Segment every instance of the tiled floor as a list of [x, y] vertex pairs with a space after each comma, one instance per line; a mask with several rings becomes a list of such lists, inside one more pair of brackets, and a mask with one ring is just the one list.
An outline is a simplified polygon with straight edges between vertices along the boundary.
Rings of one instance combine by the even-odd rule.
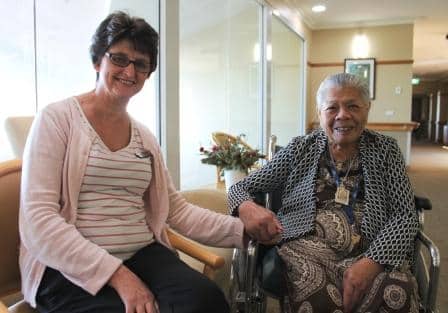
[[422, 143], [413, 145], [411, 155], [411, 165], [409, 169], [409, 174], [416, 194], [427, 197], [432, 201], [433, 210], [425, 214], [425, 219], [424, 230], [439, 248], [441, 255], [441, 270], [437, 300], [437, 307], [441, 313], [448, 312], [448, 239], [446, 241], [448, 221], [448, 150], [443, 149], [440, 145]]

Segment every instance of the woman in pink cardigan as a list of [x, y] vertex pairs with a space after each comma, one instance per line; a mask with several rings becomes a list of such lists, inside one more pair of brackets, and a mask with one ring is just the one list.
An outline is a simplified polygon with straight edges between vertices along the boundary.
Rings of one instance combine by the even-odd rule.
[[126, 110], [130, 98], [139, 92], [157, 66], [158, 34], [143, 19], [132, 17], [122, 12], [111, 13], [100, 25], [93, 36], [90, 52], [97, 78], [95, 90], [48, 105], [35, 118], [24, 152], [19, 224], [21, 240], [20, 259], [23, 293], [27, 301], [41, 312], [123, 312], [130, 313], [177, 312], [228, 312], [228, 307], [223, 294], [215, 284], [183, 263], [172, 250], [165, 230], [168, 225], [182, 234], [205, 244], [226, 247], [243, 245], [243, 224], [236, 218], [215, 213], [187, 203], [175, 189], [163, 161], [158, 142], [147, 128], [130, 117]]

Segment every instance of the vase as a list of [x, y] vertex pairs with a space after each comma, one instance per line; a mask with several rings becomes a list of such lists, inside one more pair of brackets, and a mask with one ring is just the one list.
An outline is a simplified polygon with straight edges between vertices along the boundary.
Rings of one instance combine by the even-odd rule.
[[229, 187], [236, 183], [242, 179], [246, 176], [247, 176], [247, 172], [243, 170], [237, 169], [224, 169], [224, 177], [226, 190], [228, 193]]

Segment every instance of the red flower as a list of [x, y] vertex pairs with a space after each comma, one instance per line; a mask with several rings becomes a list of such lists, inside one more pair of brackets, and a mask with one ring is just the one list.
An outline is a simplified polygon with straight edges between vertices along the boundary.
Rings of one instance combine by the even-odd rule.
[[221, 145], [214, 145], [208, 150], [203, 147], [200, 147], [200, 153], [205, 157], [201, 159], [201, 163], [216, 165], [224, 169], [237, 169], [246, 170], [253, 166], [258, 160], [265, 157], [265, 156], [256, 149], [255, 150], [247, 148], [243, 143], [239, 135], [234, 142], [229, 140]]

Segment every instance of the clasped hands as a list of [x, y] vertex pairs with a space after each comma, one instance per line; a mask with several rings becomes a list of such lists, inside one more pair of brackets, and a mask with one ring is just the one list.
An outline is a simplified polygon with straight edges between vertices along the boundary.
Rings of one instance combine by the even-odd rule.
[[250, 237], [265, 245], [272, 245], [278, 243], [281, 239], [281, 235], [283, 231], [283, 228], [273, 212], [259, 205], [252, 201], [248, 200], [241, 203], [239, 207], [239, 217], [244, 225], [246, 234]]

